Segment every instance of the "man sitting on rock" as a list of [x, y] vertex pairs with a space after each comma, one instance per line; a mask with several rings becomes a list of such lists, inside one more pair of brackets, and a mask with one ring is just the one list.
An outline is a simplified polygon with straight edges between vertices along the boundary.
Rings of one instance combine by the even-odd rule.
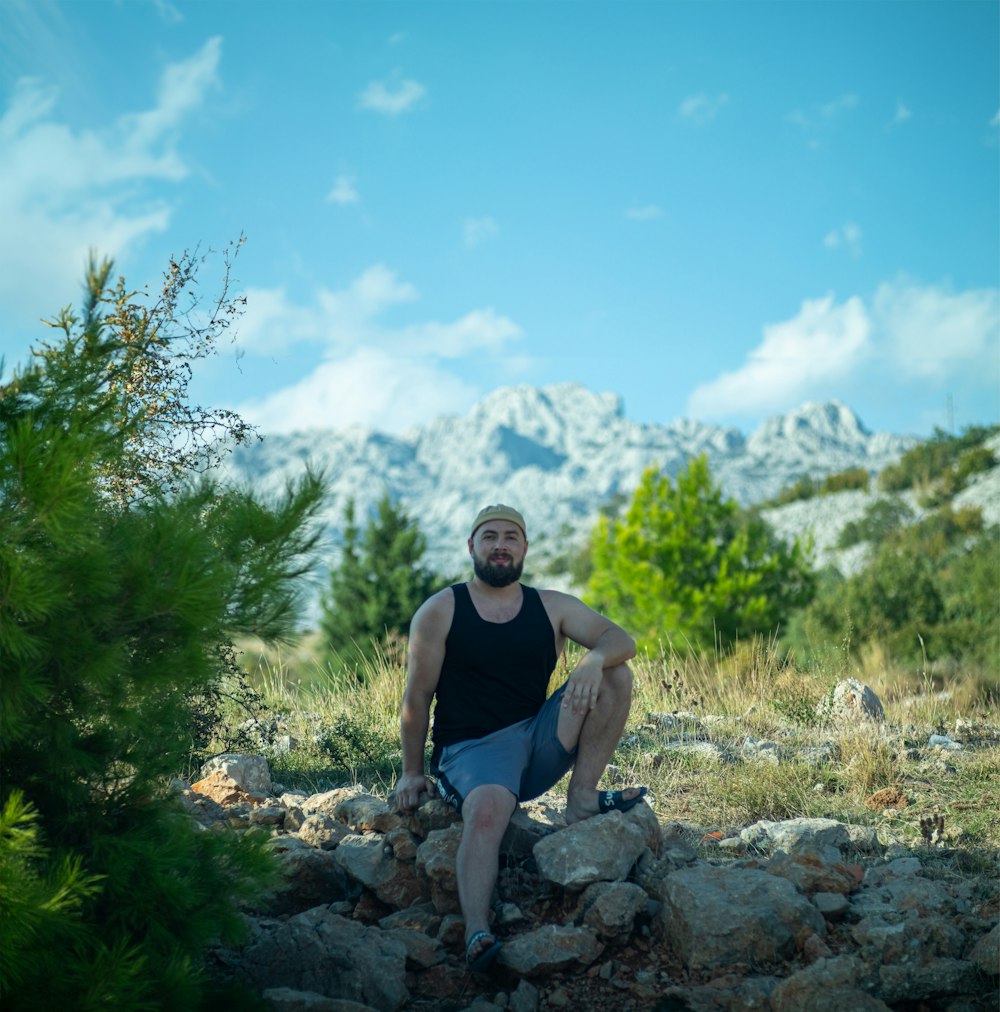
[[[456, 584], [432, 596], [419, 607], [410, 626], [407, 685], [401, 712], [403, 771], [395, 789], [397, 807], [406, 812], [420, 805], [424, 795], [437, 791], [462, 812], [463, 830], [456, 863], [458, 893], [465, 924], [466, 960], [473, 971], [487, 971], [502, 947], [489, 928], [489, 909], [498, 869], [500, 843], [518, 802], [539, 797], [572, 769], [566, 804], [566, 822], [571, 824], [609, 810], [627, 811], [643, 800], [646, 787], [600, 792], [596, 786], [621, 736], [631, 705], [632, 677], [626, 662], [635, 655], [635, 643], [625, 631], [568, 594], [532, 588], [519, 583], [528, 546], [524, 516], [507, 505], [486, 506], [474, 520], [468, 542], [475, 575], [471, 582]], [[546, 699], [549, 681], [567, 639], [588, 649], [564, 684]], [[431, 767], [438, 784], [425, 777], [423, 760], [432, 702], [436, 696]]]

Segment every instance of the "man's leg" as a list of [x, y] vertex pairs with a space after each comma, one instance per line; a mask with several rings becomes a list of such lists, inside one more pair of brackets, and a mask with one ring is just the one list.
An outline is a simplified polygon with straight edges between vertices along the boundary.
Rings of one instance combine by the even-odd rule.
[[[500, 844], [516, 805], [516, 799], [508, 788], [489, 784], [477, 787], [468, 794], [462, 806], [463, 830], [456, 861], [456, 874], [460, 904], [464, 918], [466, 946], [476, 931], [488, 931], [490, 902], [497, 877]], [[476, 947], [482, 949], [489, 947], [490, 941]], [[479, 952], [472, 952], [473, 959]]]
[[[597, 814], [599, 810], [597, 784], [621, 738], [630, 710], [632, 694], [632, 675], [627, 665], [623, 664], [605, 670], [598, 700], [594, 708], [583, 714], [574, 714], [570, 707], [564, 707], [560, 712], [557, 734], [562, 745], [569, 751], [575, 746], [578, 751], [567, 794], [566, 820], [571, 824]], [[624, 792], [626, 800], [639, 795], [639, 789], [635, 788]]]

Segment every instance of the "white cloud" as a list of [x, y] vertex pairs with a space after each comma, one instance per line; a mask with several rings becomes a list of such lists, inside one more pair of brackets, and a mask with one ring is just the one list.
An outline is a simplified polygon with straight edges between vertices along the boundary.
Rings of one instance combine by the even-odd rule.
[[281, 433], [319, 428], [337, 428], [355, 424], [390, 432], [400, 432], [437, 414], [465, 412], [475, 401], [479, 392], [449, 372], [424, 358], [406, 358], [374, 348], [360, 348], [344, 358], [325, 362], [298, 383], [280, 390], [260, 401], [239, 405], [239, 413], [266, 433]]
[[856, 223], [849, 221], [843, 225], [829, 232], [824, 238], [823, 242], [826, 247], [832, 249], [845, 248], [855, 259], [861, 255], [861, 249], [862, 231]]
[[380, 263], [366, 270], [345, 289], [336, 292], [322, 286], [316, 291], [313, 304], [304, 306], [291, 302], [283, 289], [248, 289], [246, 309], [235, 340], [242, 351], [258, 354], [274, 354], [297, 344], [321, 345], [330, 350], [341, 350], [356, 346], [375, 337], [379, 332], [374, 320], [390, 307], [417, 299], [417, 291], [411, 284], [400, 282], [394, 272]]
[[901, 100], [898, 100], [894, 117], [894, 122], [901, 123], [911, 119], [913, 114], [909, 107]]
[[678, 110], [679, 115], [683, 118], [700, 125], [711, 121], [728, 102], [730, 98], [724, 92], [713, 98], [703, 93], [685, 98], [681, 103]]
[[751, 351], [745, 364], [697, 388], [689, 398], [688, 409], [693, 417], [711, 417], [785, 409], [819, 391], [828, 390], [830, 383], [849, 374], [869, 356], [871, 324], [862, 301], [856, 296], [838, 306], [830, 294], [823, 298], [804, 301], [798, 315], [789, 321], [764, 326], [763, 342]]
[[492, 308], [470, 312], [455, 322], [448, 324], [429, 322], [406, 328], [400, 332], [395, 342], [406, 354], [422, 354], [446, 358], [457, 358], [478, 350], [498, 352], [510, 341], [519, 338], [522, 334], [521, 328], [508, 318], [497, 314]]
[[627, 209], [625, 213], [626, 217], [632, 220], [650, 220], [658, 218], [662, 215], [662, 210], [658, 205], [652, 204]]
[[938, 391], [967, 388], [996, 389], [1000, 363], [1000, 289], [993, 288], [955, 292], [947, 285], [924, 285], [903, 277], [881, 284], [868, 304], [855, 296], [838, 305], [832, 296], [804, 301], [798, 315], [789, 321], [764, 326], [762, 342], [750, 352], [742, 365], [697, 388], [688, 400], [688, 412], [694, 417], [718, 419], [785, 411], [807, 399], [838, 397], [850, 401], [852, 389], [898, 390], [895, 396], [907, 396], [900, 391], [911, 390], [914, 397], [937, 396]]
[[346, 175], [338, 175], [335, 180], [332, 187], [326, 197], [326, 201], [344, 206], [360, 202], [360, 196], [354, 184], [354, 180]]
[[55, 292], [77, 292], [89, 249], [120, 259], [148, 235], [166, 230], [172, 212], [168, 201], [149, 197], [144, 185], [153, 182], [179, 183], [190, 170], [175, 146], [186, 116], [203, 104], [207, 91], [216, 84], [222, 39], [212, 38], [190, 59], [166, 66], [161, 78], [156, 103], [151, 109], [130, 114], [101, 129], [75, 131], [55, 118], [59, 91], [34, 78], [20, 79], [0, 120], [0, 238], [0, 296], [10, 308], [23, 307], [24, 313], [44, 311]]
[[955, 293], [942, 286], [920, 286], [903, 278], [880, 286], [874, 298], [874, 316], [886, 343], [886, 350], [896, 370], [906, 377], [934, 378], [979, 366], [990, 372], [995, 372], [1000, 351], [1000, 290], [984, 289]]
[[990, 121], [990, 126], [995, 127], [1000, 126], [1000, 108], [998, 111]]
[[818, 107], [814, 107], [808, 112], [796, 108], [785, 116], [786, 121], [799, 128], [808, 131], [822, 127], [827, 128], [845, 113], [857, 107], [860, 100], [856, 94], [845, 94]]
[[413, 79], [399, 80], [395, 77], [389, 81], [376, 81], [369, 83], [359, 97], [359, 107], [369, 109], [387, 115], [394, 116], [407, 110], [426, 94], [425, 86]]
[[184, 22], [184, 18], [179, 9], [167, 0], [152, 0], [152, 4], [163, 22], [169, 25], [176, 25]]
[[474, 248], [494, 237], [499, 233], [499, 227], [493, 218], [489, 217], [466, 218], [463, 223], [463, 241], [468, 248]]
[[521, 369], [524, 361], [509, 353], [508, 346], [523, 335], [520, 326], [491, 308], [473, 310], [451, 322], [427, 321], [390, 327], [381, 317], [391, 308], [417, 299], [416, 289], [383, 265], [371, 266], [343, 290], [318, 289], [310, 305], [295, 305], [283, 289], [247, 291], [247, 308], [236, 341], [242, 351], [261, 357], [285, 355], [294, 344], [320, 345], [325, 359], [304, 378], [264, 399], [239, 406], [238, 411], [266, 432], [357, 424], [394, 432], [445, 411], [464, 410], [474, 402], [478, 391], [456, 377], [449, 363], [467, 357], [495, 362], [507, 373]]

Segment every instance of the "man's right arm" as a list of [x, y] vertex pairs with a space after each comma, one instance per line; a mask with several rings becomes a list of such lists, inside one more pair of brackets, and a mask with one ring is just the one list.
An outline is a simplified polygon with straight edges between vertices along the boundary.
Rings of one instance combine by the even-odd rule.
[[408, 678], [401, 711], [400, 721], [403, 769], [395, 790], [396, 804], [400, 810], [411, 810], [419, 805], [421, 795], [432, 792], [433, 786], [424, 773], [424, 755], [430, 719], [430, 708], [440, 675], [445, 653], [445, 642], [454, 611], [454, 596], [450, 588], [433, 595], [419, 608], [411, 622], [408, 649]]

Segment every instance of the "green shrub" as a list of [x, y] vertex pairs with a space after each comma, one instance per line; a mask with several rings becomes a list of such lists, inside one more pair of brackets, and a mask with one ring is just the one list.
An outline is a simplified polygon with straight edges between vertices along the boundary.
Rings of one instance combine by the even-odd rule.
[[852, 652], [867, 644], [880, 644], [896, 661], [921, 664], [957, 660], [997, 674], [1000, 667], [1000, 613], [996, 606], [996, 591], [1000, 583], [1000, 528], [983, 529], [980, 511], [972, 509], [955, 511], [945, 507], [917, 523], [888, 532], [863, 570], [848, 578], [830, 574], [820, 581], [815, 600], [790, 623], [786, 642], [805, 656], [831, 641], [849, 639]]
[[883, 491], [898, 492], [912, 489], [941, 490], [949, 497], [962, 488], [972, 474], [996, 466], [995, 454], [981, 444], [1000, 430], [1000, 426], [987, 427], [971, 426], [955, 437], [937, 428], [932, 438], [908, 450], [898, 462], [885, 468], [879, 476], [879, 486]]
[[868, 471], [863, 468], [853, 468], [827, 476], [823, 481], [820, 488], [820, 494], [826, 495], [848, 490], [857, 490], [868, 491], [871, 477]]
[[[244, 927], [237, 904], [257, 892], [273, 875], [273, 860], [260, 836], [200, 832], [168, 790], [169, 780], [185, 767], [193, 742], [192, 702], [220, 677], [220, 647], [241, 632], [273, 637], [289, 633], [298, 610], [294, 579], [305, 570], [316, 539], [308, 526], [321, 505], [322, 483], [309, 474], [274, 505], [204, 480], [188, 485], [174, 466], [196, 468], [195, 460], [163, 462], [163, 418], [146, 409], [157, 398], [155, 384], [138, 400], [127, 378], [143, 372], [143, 361], [171, 353], [152, 317], [124, 334], [103, 311], [109, 266], [91, 272], [89, 294], [82, 320], [65, 311], [59, 321], [63, 339], [47, 346], [0, 388], [0, 732], [0, 795], [15, 833], [24, 833], [27, 803], [47, 851], [6, 849], [2, 958], [25, 972], [4, 975], [0, 1000], [4, 1009], [199, 1009], [208, 998], [202, 955], [210, 942], [235, 938]], [[41, 883], [65, 883], [63, 917], [52, 931], [35, 932], [32, 925]], [[9, 884], [11, 862], [24, 871]]]
[[859, 520], [849, 522], [842, 528], [838, 540], [837, 547], [843, 549], [862, 542], [880, 544], [892, 533], [911, 521], [914, 516], [912, 509], [901, 499], [897, 497], [877, 500], [869, 505], [864, 514]]
[[647, 469], [625, 515], [617, 521], [601, 518], [593, 536], [593, 571], [587, 590], [587, 602], [631, 630], [642, 648], [655, 651], [663, 640], [669, 640], [682, 650], [714, 649], [776, 630], [793, 607], [809, 599], [813, 579], [806, 546], [783, 544], [759, 516], [742, 511], [734, 500], [726, 499], [711, 478], [705, 456], [693, 459], [674, 481], [654, 468]]

